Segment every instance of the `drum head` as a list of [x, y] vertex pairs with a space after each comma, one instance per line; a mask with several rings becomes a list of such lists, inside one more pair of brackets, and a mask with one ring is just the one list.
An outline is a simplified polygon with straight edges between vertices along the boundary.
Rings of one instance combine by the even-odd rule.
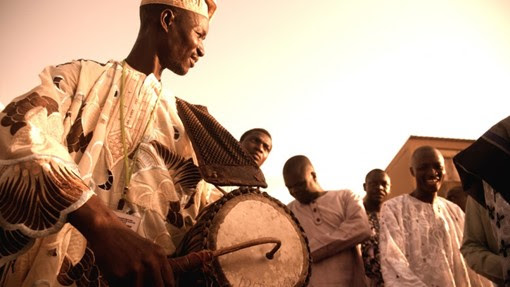
[[214, 274], [221, 286], [305, 286], [309, 275], [310, 263], [310, 257], [306, 240], [300, 227], [286, 207], [275, 199], [270, 197], [266, 194], [254, 193], [248, 193], [235, 196], [224, 203], [212, 220], [207, 240], [210, 250], [215, 250], [251, 240], [266, 237], [273, 237], [281, 241], [281, 247], [275, 254], [273, 259], [266, 258], [266, 254], [275, 246], [271, 243], [254, 246], [218, 257], [213, 263]]

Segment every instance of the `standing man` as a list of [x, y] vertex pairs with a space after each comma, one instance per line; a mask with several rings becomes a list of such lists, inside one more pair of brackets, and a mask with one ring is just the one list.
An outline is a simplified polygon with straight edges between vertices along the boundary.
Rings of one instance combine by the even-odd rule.
[[369, 239], [363, 242], [361, 246], [365, 272], [370, 281], [370, 286], [379, 287], [384, 287], [384, 282], [381, 271], [381, 267], [379, 245], [379, 232], [380, 228], [379, 217], [382, 204], [386, 196], [390, 193], [391, 187], [391, 182], [390, 178], [386, 172], [380, 169], [373, 169], [366, 175], [363, 187], [366, 192], [363, 202], [372, 231], [372, 234]]
[[312, 259], [312, 274], [310, 280], [310, 286], [316, 287], [327, 286], [352, 287], [367, 286], [360, 252], [358, 245], [369, 237], [371, 232], [367, 217], [359, 199], [350, 190], [324, 191], [319, 184], [313, 165], [307, 157], [300, 155], [289, 158], [285, 164], [283, 170], [284, 181], [290, 193], [296, 200], [292, 201], [288, 206], [298, 219], [308, 238]]
[[68, 286], [72, 285], [153, 286], [174, 286], [173, 272], [167, 260], [198, 213], [201, 194], [196, 187], [201, 178], [193, 160], [194, 156], [190, 140], [176, 111], [176, 100], [165, 95], [160, 80], [163, 70], [168, 69], [179, 75], [185, 75], [205, 53], [203, 42], [208, 32], [210, 19], [216, 7], [212, 0], [142, 0], [140, 7], [140, 29], [130, 54], [122, 61], [111, 61], [104, 64], [83, 60], [45, 68], [40, 75], [41, 84], [26, 94], [13, 100], [0, 114], [0, 286]]
[[462, 245], [460, 250], [469, 266], [476, 272], [492, 281], [498, 286], [505, 286], [505, 281], [503, 272], [504, 260], [504, 256], [497, 254], [500, 250], [496, 236], [491, 223], [491, 218], [488, 213], [486, 208], [480, 204], [470, 196], [468, 195], [465, 214], [465, 222]]
[[444, 158], [438, 150], [430, 146], [423, 146], [416, 149], [412, 155], [410, 171], [415, 180], [416, 188], [412, 193], [398, 196], [387, 201], [382, 205], [381, 214], [380, 247], [381, 257], [381, 266], [385, 284], [389, 286], [415, 287], [422, 286], [462, 287], [477, 286], [491, 286], [489, 281], [472, 271], [467, 265], [459, 250], [462, 239], [464, 224], [464, 214], [459, 206], [437, 195], [443, 181], [445, 173]]
[[472, 268], [481, 274], [485, 274], [492, 280], [504, 286], [510, 286], [510, 258], [509, 253], [510, 249], [510, 183], [509, 179], [510, 169], [510, 117], [506, 117], [494, 125], [472, 144], [464, 150], [458, 153], [453, 159], [461, 180], [464, 191], [470, 195], [466, 211], [466, 221], [465, 238], [462, 251]]

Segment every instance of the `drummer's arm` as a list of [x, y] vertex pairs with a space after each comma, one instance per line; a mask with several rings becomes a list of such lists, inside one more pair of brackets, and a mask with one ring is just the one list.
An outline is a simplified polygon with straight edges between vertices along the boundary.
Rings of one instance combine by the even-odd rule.
[[360, 200], [357, 199], [356, 196], [349, 191], [339, 197], [337, 209], [344, 209], [345, 219], [338, 228], [328, 233], [320, 234], [316, 234], [309, 241], [312, 259], [317, 262], [326, 258], [353, 247], [369, 238], [371, 234], [371, 230], [367, 216]]
[[123, 286], [144, 286], [149, 282], [155, 286], [162, 286], [163, 282], [169, 286], [174, 284], [173, 273], [165, 252], [163, 248], [140, 236], [127, 227], [97, 196], [92, 196], [82, 207], [69, 214], [68, 218], [70, 223], [86, 237], [90, 246], [94, 253], [96, 262], [104, 276], [111, 282]]

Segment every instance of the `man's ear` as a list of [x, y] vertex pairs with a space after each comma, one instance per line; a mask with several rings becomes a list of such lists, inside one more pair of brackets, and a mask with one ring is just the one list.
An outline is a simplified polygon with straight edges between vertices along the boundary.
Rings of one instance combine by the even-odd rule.
[[364, 191], [368, 191], [366, 189], [366, 183], [363, 183], [363, 187]]
[[410, 169], [410, 172], [413, 177], [415, 177], [414, 169], [412, 167], [408, 168]]
[[160, 23], [165, 31], [166, 32], [168, 32], [170, 26], [173, 24], [175, 16], [174, 12], [171, 9], [167, 8], [162, 11], [160, 15]]
[[317, 182], [317, 176], [315, 171], [312, 171], [311, 174], [315, 182]]

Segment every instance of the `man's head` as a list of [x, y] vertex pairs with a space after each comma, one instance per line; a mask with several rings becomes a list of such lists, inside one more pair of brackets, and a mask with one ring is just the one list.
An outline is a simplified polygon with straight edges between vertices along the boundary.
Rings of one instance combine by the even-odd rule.
[[308, 204], [318, 197], [323, 191], [318, 183], [316, 174], [313, 166], [308, 158], [302, 155], [298, 155], [288, 159], [283, 168], [283, 175], [285, 184], [293, 197], [301, 203]]
[[365, 200], [371, 202], [378, 204], [381, 204], [385, 197], [390, 193], [391, 187], [391, 182], [390, 178], [386, 172], [380, 169], [373, 169], [366, 175], [365, 180], [363, 187], [366, 192]]
[[247, 131], [241, 136], [240, 141], [241, 146], [251, 155], [259, 167], [264, 163], [268, 156], [272, 148], [272, 140], [271, 136], [267, 130], [260, 128], [255, 128]]
[[464, 211], [465, 211], [466, 203], [468, 194], [463, 190], [462, 186], [454, 186], [447, 191], [446, 198], [450, 201], [458, 205]]
[[440, 151], [433, 147], [429, 146], [423, 146], [416, 149], [412, 155], [410, 168], [411, 174], [415, 177], [416, 187], [419, 192], [431, 193], [435, 193], [440, 189], [445, 173], [445, 168], [444, 159]]
[[208, 32], [209, 26], [209, 19], [216, 7], [212, 1], [162, 0], [143, 0], [140, 8], [141, 26], [139, 38], [145, 42], [150, 41], [150, 44], [146, 43], [142, 45], [149, 45], [155, 53], [155, 57], [154, 61], [161, 66], [161, 69], [168, 69], [179, 75], [185, 75], [205, 53], [203, 42]]

